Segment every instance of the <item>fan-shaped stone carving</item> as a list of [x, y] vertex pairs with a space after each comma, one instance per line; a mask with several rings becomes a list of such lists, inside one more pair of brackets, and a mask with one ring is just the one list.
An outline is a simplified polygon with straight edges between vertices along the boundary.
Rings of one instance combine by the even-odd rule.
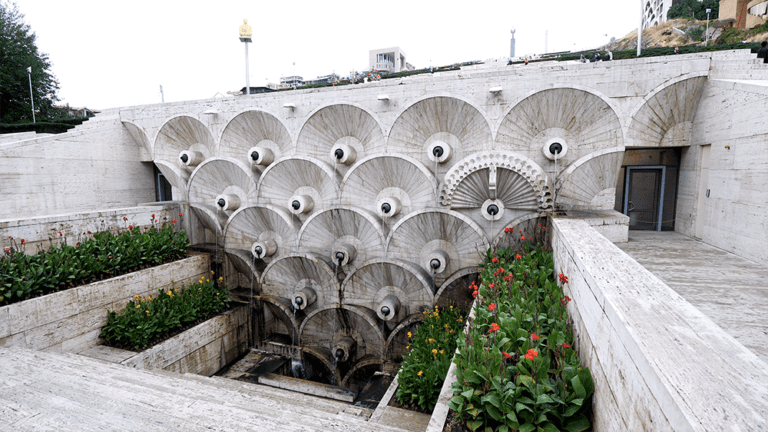
[[667, 86], [660, 90], [647, 96], [647, 100], [642, 103], [632, 117], [628, 132], [628, 137], [631, 141], [631, 145], [636, 147], [685, 146], [690, 145], [692, 124], [704, 85], [707, 79], [706, 75], [679, 81]]
[[[235, 249], [247, 251], [250, 256], [250, 248], [256, 241], [274, 240], [277, 247], [274, 257], [286, 254], [296, 248], [300, 223], [298, 219], [284, 208], [271, 205], [259, 205], [238, 209], [230, 218], [225, 231], [225, 249], [230, 250]], [[269, 261], [274, 258], [264, 258]]]
[[[189, 180], [189, 202], [209, 206], [215, 210], [218, 208], [216, 202], [218, 197], [225, 195], [236, 196], [239, 201], [239, 207], [244, 207], [254, 202], [256, 197], [256, 183], [252, 171], [243, 163], [237, 160], [225, 158], [218, 158], [208, 160], [196, 168]], [[236, 210], [226, 210], [227, 217]]]
[[326, 256], [330, 259], [336, 250], [349, 246], [354, 247], [354, 257], [348, 263], [353, 267], [357, 267], [362, 263], [376, 257], [380, 257], [384, 255], [386, 233], [378, 218], [369, 212], [351, 207], [335, 207], [312, 215], [304, 224], [299, 235], [299, 247], [304, 250]]
[[256, 146], [267, 148], [273, 152], [275, 160], [292, 153], [292, 143], [290, 135], [283, 123], [274, 116], [262, 111], [246, 111], [233, 118], [225, 128], [220, 141], [218, 155], [239, 160], [251, 165], [251, 160], [248, 154], [248, 150]]
[[496, 138], [496, 148], [524, 155], [544, 167], [548, 168], [549, 164], [542, 151], [543, 146], [552, 139], [560, 139], [568, 145], [569, 150], [565, 156], [564, 163], [569, 163], [587, 154], [599, 149], [615, 147], [623, 145], [620, 120], [611, 106], [597, 95], [583, 90], [572, 88], [555, 88], [540, 91], [524, 99], [514, 106], [504, 118], [499, 128]]
[[394, 123], [389, 136], [386, 153], [402, 154], [415, 158], [431, 168], [435, 165], [428, 157], [429, 146], [436, 141], [441, 141], [449, 145], [453, 151], [452, 161], [459, 160], [466, 155], [479, 151], [489, 149], [492, 142], [491, 130], [483, 114], [473, 106], [459, 99], [448, 97], [433, 97], [415, 103], [403, 112]]
[[[409, 215], [395, 225], [387, 242], [387, 256], [408, 261], [419, 265], [431, 275], [438, 285], [454, 272], [462, 268], [476, 265], [490, 246], [485, 237], [482, 228], [469, 218], [457, 212], [440, 210], [416, 212]], [[430, 261], [435, 258], [442, 262], [441, 254], [447, 262], [436, 270], [431, 269]]]
[[341, 184], [342, 203], [348, 205], [364, 208], [374, 212], [378, 211], [377, 205], [382, 198], [395, 197], [403, 204], [399, 214], [406, 214], [417, 208], [422, 208], [435, 205], [435, 194], [436, 180], [433, 174], [423, 164], [412, 158], [405, 156], [385, 155], [387, 156], [373, 156], [360, 161], [347, 172]]
[[341, 307], [331, 306], [313, 312], [307, 315], [300, 327], [300, 341], [303, 346], [329, 349], [336, 345], [342, 337], [351, 337], [356, 343], [355, 356], [350, 362], [353, 363], [367, 356], [381, 358], [384, 347], [384, 336], [377, 321], [375, 313], [371, 310], [352, 305], [342, 305]]
[[368, 308], [376, 311], [383, 300], [390, 295], [395, 296], [399, 303], [395, 323], [414, 313], [431, 308], [434, 301], [434, 283], [424, 269], [412, 263], [391, 261], [383, 259], [377, 259], [365, 263], [348, 276], [342, 285], [343, 303], [356, 305]]
[[168, 162], [158, 160], [154, 163], [169, 183], [174, 188], [173, 192], [175, 200], [180, 201], [187, 200], [187, 183], [183, 179], [177, 164], [173, 164]]
[[206, 159], [210, 157], [214, 154], [215, 146], [215, 141], [212, 135], [206, 126], [196, 118], [185, 116], [179, 116], [171, 119], [166, 123], [162, 127], [159, 131], [154, 143], [153, 150], [154, 159], [166, 161], [174, 163], [179, 163], [179, 156], [180, 152], [191, 149], [201, 152]]
[[271, 204], [287, 208], [291, 203], [291, 198], [298, 195], [311, 196], [313, 204], [313, 212], [321, 211], [338, 202], [338, 185], [340, 178], [329, 165], [316, 159], [305, 157], [293, 157], [281, 159], [272, 164], [262, 173], [258, 185], [258, 202]]
[[223, 227], [227, 219], [227, 214], [223, 212], [217, 212], [213, 205], [191, 203], [190, 208], [201, 224], [215, 236], [215, 241], [220, 244], [223, 243]]
[[129, 134], [138, 145], [145, 151], [147, 156], [151, 159], [152, 157], [152, 147], [146, 133], [143, 129], [136, 125], [132, 123], [128, 122], [123, 122], [124, 127], [125, 127]]
[[544, 210], [551, 207], [551, 198], [548, 188], [546, 175], [536, 163], [525, 157], [508, 152], [486, 151], [469, 156], [452, 167], [445, 176], [441, 191], [441, 204], [453, 208], [477, 208], [488, 199], [497, 199], [503, 201], [505, 208], [529, 210]]
[[558, 207], [564, 207], [587, 209], [610, 209], [614, 207], [615, 189], [624, 154], [624, 148], [616, 148], [603, 150], [586, 156], [573, 163], [559, 176], [556, 203]]
[[[338, 143], [347, 145], [354, 148], [358, 160], [383, 149], [384, 137], [379, 123], [366, 111], [352, 105], [338, 104], [325, 107], [319, 110], [308, 119], [302, 128], [297, 141], [297, 151], [301, 154], [308, 155], [329, 163], [336, 163], [331, 156], [331, 151], [334, 145]], [[346, 166], [337, 166], [341, 168]]]
[[274, 260], [267, 267], [262, 274], [261, 283], [262, 295], [284, 298], [290, 302], [290, 298], [297, 292], [305, 288], [311, 288], [317, 297], [314, 302], [306, 307], [305, 312], [313, 311], [331, 304], [339, 305], [338, 291], [339, 287], [329, 261], [319, 256], [311, 254], [303, 254], [299, 255], [287, 255]]

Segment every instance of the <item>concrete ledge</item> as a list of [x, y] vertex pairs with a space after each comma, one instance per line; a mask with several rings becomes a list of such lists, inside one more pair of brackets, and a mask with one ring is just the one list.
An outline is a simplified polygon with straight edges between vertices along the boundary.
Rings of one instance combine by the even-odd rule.
[[200, 375], [211, 376], [245, 352], [248, 348], [248, 306], [241, 306], [204, 322], [157, 345], [119, 362], [124, 365], [142, 369], [161, 369], [181, 373], [191, 373]]
[[155, 294], [159, 288], [165, 289], [176, 288], [191, 283], [208, 274], [210, 266], [208, 255], [196, 255], [182, 260], [73, 288], [5, 306], [0, 308], [0, 347], [9, 347], [13, 346], [38, 350], [48, 350], [62, 352], [80, 352], [100, 344], [101, 328], [106, 324], [108, 311], [121, 310], [134, 295], [145, 297]]
[[338, 387], [326, 384], [312, 382], [274, 374], [268, 373], [260, 376], [257, 381], [261, 384], [286, 390], [289, 390], [321, 397], [352, 403], [355, 399], [357, 395], [356, 393], [342, 389]]
[[763, 362], [670, 288], [583, 221], [555, 219], [553, 223], [552, 244], [555, 256], [556, 272], [566, 274], [570, 281], [564, 289], [573, 300], [567, 308], [573, 320], [577, 348], [585, 364], [591, 369], [595, 383], [593, 431], [642, 430], [706, 431], [717, 430], [768, 431], [768, 369]]

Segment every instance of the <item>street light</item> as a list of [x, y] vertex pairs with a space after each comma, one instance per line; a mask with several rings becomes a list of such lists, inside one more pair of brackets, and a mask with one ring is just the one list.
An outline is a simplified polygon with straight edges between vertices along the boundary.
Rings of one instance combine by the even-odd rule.
[[708, 41], [709, 37], [708, 30], [710, 16], [711, 10], [712, 9], [708, 8], [706, 9], [707, 17], [707, 23], [705, 37], [705, 46], [708, 46]]
[[247, 19], [244, 19], [244, 24], [239, 27], [240, 41], [245, 44], [245, 52], [246, 74], [246, 94], [250, 95], [249, 67], [248, 48], [248, 44], [253, 40], [251, 39], [252, 33], [252, 28], [247, 23]]
[[36, 123], [35, 119], [35, 115], [34, 104], [32, 88], [31, 77], [31, 71], [32, 69], [33, 68], [29, 67], [27, 68], [29, 81], [30, 89], [30, 93], [32, 109], [33, 123]]

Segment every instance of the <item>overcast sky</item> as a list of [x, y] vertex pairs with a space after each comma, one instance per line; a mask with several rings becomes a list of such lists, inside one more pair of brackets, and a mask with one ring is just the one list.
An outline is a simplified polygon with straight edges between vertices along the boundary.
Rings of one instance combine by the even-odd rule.
[[295, 73], [308, 79], [334, 72], [343, 75], [368, 68], [368, 50], [398, 46], [406, 53], [406, 60], [418, 68], [508, 56], [511, 29], [516, 28], [516, 55], [545, 52], [545, 30], [548, 30], [548, 52], [590, 48], [604, 43], [612, 37], [622, 37], [638, 27], [640, 6], [636, 0], [505, 0], [444, 1], [404, 0], [325, 2], [321, 1], [161, 0], [78, 0], [15, 0], [36, 35], [39, 49], [50, 56], [53, 72], [59, 81], [61, 103], [98, 109], [160, 102], [159, 86], [163, 85], [166, 102], [209, 98], [245, 87], [244, 44], [238, 40], [238, 28], [246, 17], [253, 30], [253, 43], [249, 44], [251, 86], [261, 86]]

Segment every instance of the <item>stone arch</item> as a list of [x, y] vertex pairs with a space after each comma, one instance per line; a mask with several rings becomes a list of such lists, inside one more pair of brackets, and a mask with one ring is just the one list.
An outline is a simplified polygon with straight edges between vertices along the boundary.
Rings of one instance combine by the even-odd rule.
[[489, 149], [492, 143], [491, 127], [483, 111], [469, 102], [454, 96], [431, 96], [416, 101], [405, 109], [395, 121], [391, 129], [387, 145], [387, 153], [402, 154], [413, 158], [430, 167], [435, 165], [428, 155], [429, 146], [436, 141], [442, 141], [451, 146], [453, 156], [439, 170], [443, 171], [455, 161], [475, 152]]
[[306, 250], [331, 258], [333, 251], [341, 245], [352, 245], [355, 249], [355, 258], [349, 262], [349, 268], [356, 268], [362, 263], [376, 257], [384, 256], [386, 234], [385, 230], [378, 218], [368, 211], [349, 206], [334, 206], [328, 209], [314, 213], [304, 223], [299, 233], [299, 246], [302, 250]]
[[[481, 261], [489, 245], [482, 228], [470, 218], [460, 213], [449, 210], [428, 210], [415, 212], [406, 216], [394, 226], [387, 240], [387, 257], [394, 257], [417, 264], [430, 274], [438, 286], [452, 274], [462, 268], [472, 267]], [[440, 273], [433, 272], [430, 266], [430, 258], [435, 253], [444, 256], [447, 262]]]
[[467, 288], [472, 275], [476, 275], [475, 279], [479, 279], [479, 275], [482, 270], [480, 267], [475, 266], [460, 269], [453, 274], [447, 279], [443, 283], [435, 295], [435, 304], [442, 308], [446, 308], [453, 304], [454, 306], [467, 311], [471, 308], [474, 299], [471, 292]]
[[376, 311], [376, 305], [388, 295], [393, 295], [397, 297], [400, 303], [400, 308], [394, 319], [398, 322], [406, 317], [422, 310], [429, 309], [434, 302], [434, 283], [428, 274], [420, 267], [412, 263], [385, 259], [373, 259], [361, 265], [344, 280], [341, 286], [344, 294], [343, 302], [367, 308]]
[[287, 128], [276, 115], [260, 110], [247, 110], [238, 114], [230, 120], [221, 133], [218, 151], [218, 155], [243, 161], [250, 165], [252, 161], [248, 155], [248, 150], [256, 145], [272, 150], [275, 160], [293, 153], [293, 141]]
[[617, 110], [605, 96], [588, 89], [572, 86], [549, 88], [533, 92], [514, 105], [501, 120], [495, 140], [495, 148], [524, 155], [546, 169], [554, 164], [545, 157], [543, 147], [553, 140], [567, 144], [567, 151], [560, 160], [563, 164], [567, 164], [591, 152], [602, 149], [623, 146], [622, 122]]
[[558, 177], [557, 186], [556, 203], [558, 207], [565, 207], [575, 209], [610, 209], [614, 208], [616, 185], [624, 154], [624, 147], [619, 147], [600, 150], [580, 158], [567, 167]]
[[417, 208], [423, 208], [435, 204], [435, 186], [437, 181], [432, 172], [417, 160], [407, 156], [397, 155], [376, 155], [360, 160], [346, 173], [340, 187], [341, 200], [343, 204], [361, 207], [374, 212], [378, 211], [377, 204], [379, 199], [393, 196], [399, 199], [402, 205], [400, 215], [409, 213]]
[[174, 163], [179, 163], [179, 153], [191, 148], [202, 153], [207, 160], [215, 154], [216, 147], [214, 138], [211, 132], [201, 121], [194, 117], [187, 115], [179, 115], [169, 118], [159, 129], [157, 135], [152, 146], [154, 160], [161, 160]]
[[[518, 217], [506, 224], [505, 228], [498, 233], [493, 240], [493, 248], [496, 249], [512, 246], [519, 247], [522, 251], [523, 243], [529, 242], [519, 240], [520, 235], [524, 234], [529, 239], [531, 234], [536, 234], [535, 229], [542, 221], [546, 223], [546, 213], [530, 213]], [[505, 233], [506, 228], [511, 228], [514, 233]], [[534, 229], [533, 233], [528, 229]], [[521, 229], [524, 233], [518, 233]], [[546, 237], [546, 232], [543, 236]]]
[[630, 119], [627, 129], [628, 142], [635, 147], [661, 147], [684, 146], [690, 145], [694, 117], [705, 84], [707, 80], [706, 72], [686, 74], [666, 82], [647, 94], [630, 115]]
[[142, 148], [146, 151], [150, 158], [152, 158], [153, 149], [148, 136], [145, 130], [132, 122], [126, 120], [122, 120], [122, 123], [134, 141]]
[[250, 255], [251, 246], [258, 241], [274, 240], [277, 245], [277, 250], [273, 257], [264, 257], [265, 262], [269, 262], [278, 257], [296, 249], [300, 224], [299, 219], [283, 208], [267, 204], [265, 205], [257, 205], [241, 208], [234, 212], [227, 223], [224, 233], [225, 241], [225, 247], [228, 251], [233, 249], [246, 251]]
[[383, 356], [384, 343], [385, 339], [375, 313], [368, 309], [352, 305], [345, 305], [331, 304], [310, 312], [302, 322], [299, 329], [300, 346], [324, 348], [330, 349], [341, 335], [352, 337], [357, 343], [357, 352], [354, 362], [369, 355], [380, 358]]
[[[209, 207], [215, 211], [219, 211], [216, 202], [216, 197], [222, 194], [237, 196], [240, 202], [240, 209], [256, 202], [256, 183], [254, 174], [247, 165], [238, 160], [227, 158], [213, 158], [205, 161], [194, 170], [189, 181], [188, 194], [190, 202]], [[228, 217], [236, 210], [220, 211]]]
[[271, 204], [288, 209], [291, 197], [295, 195], [308, 195], [312, 198], [314, 207], [311, 212], [300, 215], [300, 219], [305, 220], [313, 213], [321, 211], [329, 207], [338, 200], [338, 185], [340, 181], [340, 177], [330, 165], [313, 158], [302, 156], [286, 157], [276, 161], [263, 172], [258, 182], [258, 204]]
[[385, 345], [385, 360], [393, 361], [397, 361], [399, 356], [400, 358], [405, 351], [405, 348], [408, 344], [407, 332], [410, 331], [414, 332], [417, 325], [424, 320], [425, 316], [423, 313], [419, 312], [409, 316], [400, 322], [397, 327], [394, 328], [387, 338]]
[[[385, 140], [380, 124], [373, 114], [364, 108], [348, 103], [325, 105], [312, 112], [302, 126], [297, 139], [296, 150], [302, 154], [305, 154], [330, 164], [335, 164], [335, 160], [331, 155], [332, 147], [338, 143], [345, 144], [355, 149], [357, 160], [378, 152], [384, 148]], [[346, 165], [338, 164], [337, 168], [343, 171], [347, 169]]]
[[[264, 303], [263, 307], [268, 309], [271, 315], [283, 325], [289, 336], [293, 334], [296, 339], [298, 339], [298, 333], [299, 325], [295, 316], [293, 315], [290, 302], [278, 297], [261, 295], [260, 298]], [[266, 327], [270, 329], [270, 324], [266, 322]]]
[[305, 314], [324, 308], [329, 305], [336, 305], [340, 302], [338, 296], [339, 284], [331, 267], [331, 263], [319, 256], [313, 254], [305, 253], [303, 254], [291, 254], [280, 257], [272, 261], [263, 272], [261, 278], [261, 292], [267, 295], [283, 298], [290, 302], [295, 292], [307, 287], [312, 288], [316, 295], [315, 303], [308, 305], [304, 310]]
[[359, 359], [347, 373], [344, 377], [341, 382], [341, 388], [349, 388], [349, 380], [353, 377], [354, 373], [363, 368], [375, 365], [382, 366], [382, 360], [381, 356], [377, 357], [371, 356], [367, 356], [369, 357]]
[[551, 208], [551, 198], [546, 173], [531, 159], [514, 153], [497, 151], [484, 151], [466, 157], [451, 168], [446, 174], [441, 188], [440, 203], [453, 209], [458, 208], [477, 208], [488, 199], [497, 199], [503, 202], [506, 208], [533, 211]]
[[223, 242], [223, 227], [227, 220], [227, 214], [223, 212], [217, 212], [213, 205], [197, 203], [190, 203], [190, 209], [194, 215], [206, 229], [216, 236], [217, 241]]
[[173, 164], [165, 161], [158, 160], [153, 163], [161, 172], [172, 187], [177, 189], [178, 192], [181, 196], [176, 199], [176, 201], [188, 201], [187, 192], [187, 183], [184, 179], [177, 164]]

